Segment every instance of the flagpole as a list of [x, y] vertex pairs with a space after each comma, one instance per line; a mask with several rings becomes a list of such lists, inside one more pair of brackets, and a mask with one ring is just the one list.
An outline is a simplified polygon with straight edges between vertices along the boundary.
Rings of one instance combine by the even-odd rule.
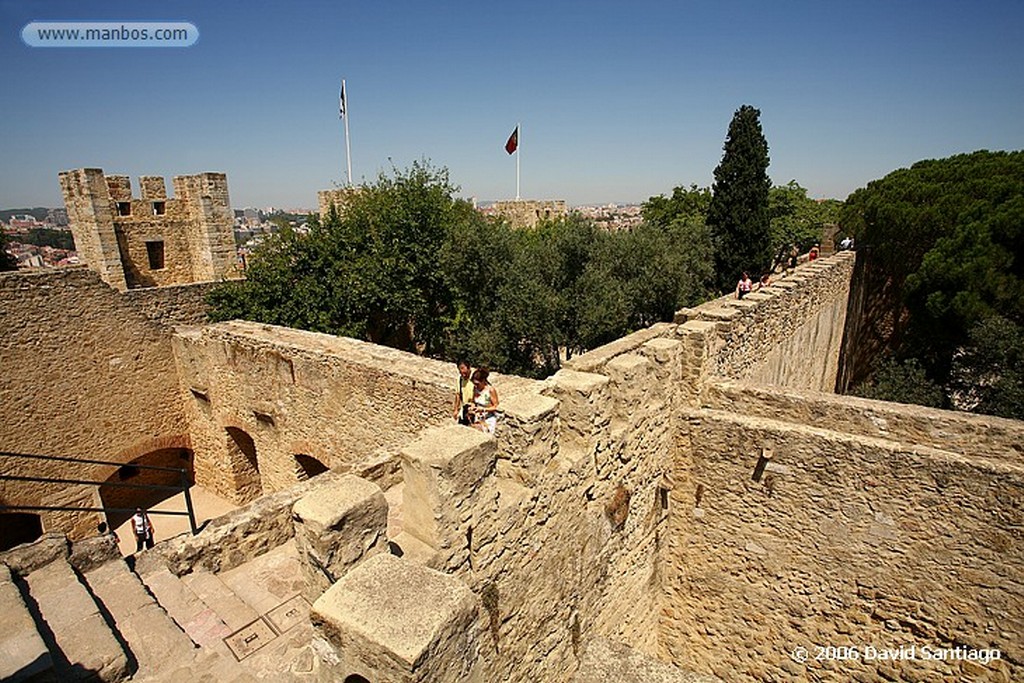
[[345, 88], [345, 79], [342, 79], [342, 110], [344, 122], [345, 141], [346, 149], [347, 175], [347, 183], [348, 187], [352, 187], [352, 176], [350, 150], [348, 115], [347, 94]]
[[520, 169], [521, 143], [521, 124], [517, 122], [516, 132], [517, 130], [516, 169], [516, 201], [520, 201]]

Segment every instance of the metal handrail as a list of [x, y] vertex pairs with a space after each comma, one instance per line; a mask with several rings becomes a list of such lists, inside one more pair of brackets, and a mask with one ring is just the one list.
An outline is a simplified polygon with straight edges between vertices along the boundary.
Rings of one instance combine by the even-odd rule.
[[[0, 456], [12, 458], [22, 458], [88, 464], [111, 465], [119, 468], [126, 467], [171, 472], [178, 472], [181, 484], [175, 485], [143, 484], [75, 479], [0, 474], [0, 480], [14, 481], [96, 486], [105, 486], [151, 490], [162, 490], [183, 491], [187, 511], [146, 510], [148, 514], [177, 516], [188, 516], [192, 535], [198, 534], [193, 505], [189, 489], [188, 470], [184, 468], [178, 468], [101, 460], [0, 451]], [[0, 511], [58, 511], [109, 512], [134, 512], [134, 508], [5, 505], [0, 505]]]

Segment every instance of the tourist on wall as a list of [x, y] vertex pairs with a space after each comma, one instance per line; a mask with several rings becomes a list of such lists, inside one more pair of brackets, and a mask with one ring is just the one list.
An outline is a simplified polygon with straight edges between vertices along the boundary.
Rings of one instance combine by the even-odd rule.
[[813, 261], [817, 259], [820, 252], [820, 248], [818, 244], [815, 244], [811, 249], [808, 255], [808, 261]]
[[766, 272], [761, 277], [757, 285], [756, 290], [760, 290], [769, 286], [771, 281], [770, 273]]
[[474, 386], [471, 380], [472, 369], [469, 363], [464, 360], [459, 360], [457, 364], [459, 375], [457, 383], [457, 390], [454, 403], [453, 416], [458, 423], [464, 425], [471, 425], [469, 410], [473, 402], [474, 394]]
[[498, 395], [496, 389], [488, 382], [489, 372], [486, 368], [478, 368], [472, 375], [472, 381], [474, 389], [473, 404], [470, 409], [473, 424], [476, 428], [489, 434], [493, 435], [496, 427], [498, 402]]
[[742, 276], [737, 284], [736, 293], [736, 298], [743, 299], [745, 295], [750, 293], [753, 288], [753, 283], [748, 273], [747, 272], [743, 272]]

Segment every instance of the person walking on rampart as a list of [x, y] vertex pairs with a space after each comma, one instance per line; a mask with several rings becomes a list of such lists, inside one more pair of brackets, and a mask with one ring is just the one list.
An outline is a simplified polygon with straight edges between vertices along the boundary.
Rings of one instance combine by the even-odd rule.
[[491, 435], [495, 432], [497, 418], [498, 396], [496, 389], [488, 382], [489, 372], [486, 368], [479, 368], [471, 374], [474, 388], [473, 404], [470, 409], [474, 427]]
[[736, 290], [736, 298], [743, 299], [745, 295], [750, 293], [753, 288], [753, 283], [748, 273], [747, 272], [743, 272], [742, 276], [738, 282]]
[[131, 518], [132, 527], [136, 540], [136, 552], [140, 552], [143, 548], [150, 549], [154, 547], [154, 527], [147, 513], [140, 508], [136, 508], [135, 514]]
[[457, 423], [464, 425], [471, 425], [469, 410], [473, 402], [474, 394], [474, 385], [471, 379], [472, 369], [469, 363], [464, 360], [459, 360], [457, 364], [459, 374], [459, 378], [457, 382], [457, 390], [454, 403], [453, 416]]

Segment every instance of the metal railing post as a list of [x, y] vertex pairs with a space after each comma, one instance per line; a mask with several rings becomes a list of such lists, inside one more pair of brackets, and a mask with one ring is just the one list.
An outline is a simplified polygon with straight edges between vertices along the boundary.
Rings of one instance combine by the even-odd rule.
[[187, 470], [181, 469], [180, 471], [181, 483], [187, 510], [191, 533], [195, 535], [198, 533], [192, 501], [189, 488], [190, 489]]

